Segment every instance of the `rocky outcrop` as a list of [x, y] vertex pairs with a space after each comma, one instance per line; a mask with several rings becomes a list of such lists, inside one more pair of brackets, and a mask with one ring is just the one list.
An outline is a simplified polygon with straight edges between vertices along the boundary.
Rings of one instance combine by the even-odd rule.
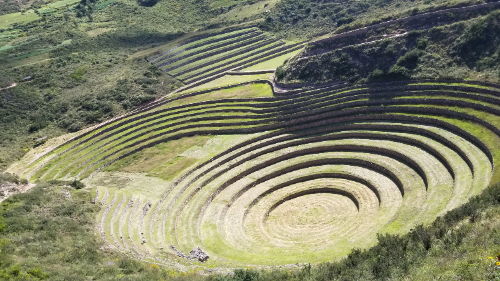
[[199, 247], [197, 247], [192, 250], [191, 250], [189, 254], [190, 254], [190, 258], [193, 259], [200, 261], [200, 262], [204, 262], [208, 260], [209, 258], [209, 256]]
[[191, 260], [196, 260], [202, 262], [208, 261], [209, 257], [200, 247], [197, 247], [190, 251], [188, 256], [179, 250], [173, 245], [170, 246], [170, 247], [179, 257]]

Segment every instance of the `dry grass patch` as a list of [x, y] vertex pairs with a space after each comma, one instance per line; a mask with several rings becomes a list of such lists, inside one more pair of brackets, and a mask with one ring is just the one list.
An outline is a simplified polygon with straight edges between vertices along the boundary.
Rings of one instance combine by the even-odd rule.
[[113, 28], [98, 28], [96, 29], [92, 29], [94, 30], [87, 31], [87, 35], [92, 38], [94, 38], [98, 36], [108, 32], [114, 30]]

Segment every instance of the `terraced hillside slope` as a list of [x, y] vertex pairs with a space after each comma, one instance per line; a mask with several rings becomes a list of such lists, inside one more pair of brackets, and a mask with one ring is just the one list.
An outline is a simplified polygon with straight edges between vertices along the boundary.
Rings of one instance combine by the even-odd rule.
[[226, 72], [232, 70], [238, 70], [291, 52], [298, 49], [302, 48], [303, 43], [295, 43], [289, 44], [265, 34], [256, 27], [246, 27], [238, 29], [222, 31], [194, 37], [189, 39], [170, 49], [148, 59], [154, 65], [158, 67], [165, 72], [186, 84], [190, 84], [199, 81], [207, 82], [207, 80], [217, 78]]
[[[179, 268], [266, 265], [327, 261], [346, 255], [354, 247], [367, 247], [375, 243], [377, 233], [405, 233], [417, 224], [428, 223], [500, 179], [497, 164], [500, 158], [500, 86], [481, 82], [453, 82], [432, 80], [329, 87], [273, 93], [269, 84], [252, 83], [227, 89], [179, 94], [156, 104], [147, 110], [140, 111], [83, 133], [38, 158], [26, 159], [24, 164], [11, 167], [11, 171], [34, 180], [65, 179], [78, 178], [96, 187], [95, 202], [104, 205], [98, 220], [100, 234], [114, 248], [142, 260]], [[179, 258], [171, 246], [184, 254], [199, 246], [211, 256], [206, 265]]]

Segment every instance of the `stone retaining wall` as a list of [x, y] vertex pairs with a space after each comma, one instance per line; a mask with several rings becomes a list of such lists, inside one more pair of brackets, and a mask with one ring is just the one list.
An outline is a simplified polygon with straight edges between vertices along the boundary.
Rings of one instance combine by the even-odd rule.
[[[418, 116], [391, 115], [381, 114], [372, 114], [377, 111], [388, 112], [397, 112], [413, 114], [429, 114], [462, 119], [475, 122], [486, 127], [491, 130], [492, 125], [474, 116], [445, 109], [431, 108], [413, 108], [369, 107], [371, 108], [354, 109], [349, 111], [356, 116], [333, 117], [335, 116], [322, 116], [318, 118], [327, 124], [338, 122], [346, 122], [374, 117], [378, 120], [407, 121], [414, 122], [419, 124], [426, 123], [439, 126], [449, 130], [472, 143], [483, 151], [488, 157], [493, 165], [493, 158], [491, 153], [488, 149], [479, 139], [465, 131], [455, 126], [440, 120], [432, 118], [426, 118]], [[197, 135], [210, 134], [245, 133], [252, 133], [276, 129], [276, 125], [265, 125], [253, 128], [231, 129], [202, 130], [191, 132], [181, 134], [162, 139], [158, 139], [150, 143], [137, 148], [105, 164], [95, 171], [92, 175], [115, 162], [144, 149], [158, 144], [167, 141], [184, 137]], [[310, 121], [304, 118], [299, 122], [295, 121], [279, 126], [285, 127], [307, 123], [303, 129], [310, 128]], [[128, 146], [124, 149], [137, 145], [144, 142], [144, 140], [140, 141]], [[112, 155], [109, 155], [99, 161], [103, 160]], [[300, 126], [293, 128], [299, 130]], [[359, 114], [370, 114], [364, 116]], [[319, 121], [316, 126], [321, 125]], [[233, 124], [237, 126], [242, 124]], [[118, 150], [112, 154], [118, 153]]]
[[[226, 29], [222, 31], [213, 33], [209, 33], [204, 35], [197, 36], [187, 40], [179, 44], [167, 51], [146, 60], [150, 61], [154, 60], [173, 51], [182, 46], [199, 40], [213, 36], [219, 35], [225, 33], [232, 32], [240, 30], [249, 29], [257, 27], [257, 26], [253, 25], [255, 26], [250, 26], [239, 28], [230, 29]], [[213, 41], [210, 43], [216, 42], [218, 41]], [[224, 40], [226, 39], [222, 39], [220, 40]]]
[[[247, 48], [237, 51], [233, 52], [222, 57], [201, 64], [190, 68], [174, 75], [177, 76], [181, 76], [185, 74], [208, 66], [231, 58], [239, 56], [243, 54], [248, 53], [248, 54], [242, 57], [226, 62], [226, 64], [230, 64], [252, 56], [256, 54], [270, 50], [276, 48], [285, 44], [284, 42], [270, 39], [258, 44], [258, 45]], [[202, 71], [207, 72], [217, 69], [222, 66], [218, 65], [213, 67]], [[264, 48], [260, 50], [255, 51], [253, 50], [272, 44], [271, 46]], [[187, 79], [199, 75], [199, 73], [195, 73], [190, 76], [185, 79]]]
[[[92, 136], [92, 138], [102, 134], [115, 128], [123, 125], [122, 122], [118, 123], [119, 120], [113, 121], [117, 124], [111, 126]], [[424, 80], [419, 81], [410, 81], [413, 82], [462, 82], [460, 81], [450, 81], [448, 80], [444, 81]], [[85, 133], [78, 136], [70, 141], [74, 141], [87, 135], [93, 131], [89, 131]], [[498, 87], [498, 85], [489, 83], [474, 83], [477, 84], [494, 87], [494, 86]], [[489, 94], [492, 93], [496, 94], [496, 92], [491, 90], [483, 89], [479, 89], [479, 90]], [[145, 116], [140, 115], [130, 119], [126, 122], [131, 122]], [[201, 94], [214, 90], [212, 89], [208, 90], [202, 91], [193, 93], [191, 95]], [[400, 84], [403, 82], [396, 82], [392, 83], [383, 83], [378, 85], [396, 84]], [[462, 90], [472, 90], [476, 91], [479, 88], [471, 88], [466, 87]], [[419, 87], [423, 87], [428, 88], [433, 85], [416, 85]], [[230, 85], [232, 86], [220, 87], [219, 89], [234, 87], [234, 85]], [[270, 84], [272, 87], [272, 83], [268, 81], [259, 81], [261, 82]], [[78, 143], [69, 148], [68, 150], [73, 148], [82, 143]], [[156, 114], [154, 111], [148, 114], [149, 115]], [[65, 151], [55, 156], [54, 158], [64, 153]], [[369, 84], [371, 86], [378, 84]], [[155, 105], [157, 106], [163, 104], [163, 103]], [[62, 146], [66, 144], [66, 143], [59, 145]], [[384, 88], [379, 89], [384, 91]], [[245, 82], [240, 84], [246, 84]], [[444, 87], [442, 86], [436, 86], [439, 87]], [[414, 88], [416, 86], [411, 86]], [[450, 87], [449, 85], [445, 87]], [[178, 98], [183, 98], [183, 96]], [[135, 113], [137, 114], [141, 112]], [[455, 87], [457, 86], [452, 86]], [[459, 86], [462, 87], [464, 86]]]
[[[244, 34], [236, 34], [226, 39], [227, 41], [210, 47], [198, 50], [182, 56], [181, 57], [177, 57], [168, 61], [167, 60], [168, 64], [175, 62], [182, 59], [202, 53], [209, 51], [229, 45], [234, 44], [243, 40], [254, 38], [258, 35], [262, 35], [262, 32], [253, 31], [249, 32], [245, 32]], [[168, 56], [164, 56], [156, 60], [151, 62], [154, 66], [161, 62], [173, 57], [190, 49], [195, 49], [193, 48], [185, 48], [180, 51]], [[208, 44], [204, 43], [203, 46]], [[233, 39], [235, 40], [228, 40]]]
[[[297, 114], [291, 123], [295, 123], [298, 121], [314, 121], [321, 117], [340, 115], [348, 115], [352, 112], [359, 112], [359, 109], [348, 109], [354, 106], [372, 106], [367, 108], [370, 112], [376, 109], [383, 111], [417, 111], [422, 114], [436, 113], [437, 112], [448, 117], [451, 113], [453, 117], [473, 121], [486, 127], [495, 133], [500, 136], [500, 131], [495, 127], [483, 120], [471, 115], [435, 108], [400, 108], [377, 106], [382, 103], [396, 105], [413, 104], [408, 99], [406, 100], [361, 101], [352, 103], [347, 106], [343, 105], [333, 114], [330, 112], [321, 114], [324, 109], [307, 111], [307, 114]], [[428, 101], [433, 104], [450, 106], [450, 101], [454, 105], [460, 105], [494, 113], [498, 115], [498, 110], [481, 105], [468, 103], [469, 102], [442, 100], [431, 100], [419, 99], [419, 102]], [[122, 150], [159, 137], [166, 134], [188, 129], [213, 126], [210, 124], [198, 124], [196, 125], [190, 125], [151, 136], [147, 138], [124, 147]], [[239, 119], [243, 116], [217, 116], [213, 117], [204, 117], [191, 120], [187, 120], [157, 128], [154, 130], [161, 130], [161, 129], [190, 122], [217, 120]], [[239, 126], [258, 125], [263, 121], [252, 121], [221, 124], [218, 126]], [[265, 130], [264, 127], [273, 127], [277, 128], [288, 125], [281, 125], [266, 125], [260, 126], [260, 131]], [[144, 132], [134, 137], [139, 137], [149, 132]], [[121, 145], [129, 140], [125, 140], [118, 145]], [[112, 148], [109, 148], [101, 153], [103, 153]], [[313, 115], [313, 117], [308, 116], [306, 115]], [[214, 130], [217, 132], [221, 130]]]
[[[209, 48], [200, 51], [201, 55], [195, 57], [183, 63], [172, 67], [163, 71], [167, 72], [190, 63], [198, 61], [212, 56], [230, 51], [236, 49], [253, 44], [257, 42], [262, 41], [266, 38], [263, 34], [248, 40], [244, 42], [239, 42], [238, 40], [229, 42], [228, 46], [229, 45], [233, 45], [236, 41], [238, 43], [233, 46], [229, 46], [215, 49]], [[157, 65], [155, 66], [160, 67], [165, 66], [176, 62], [185, 58], [191, 57], [191, 54], [184, 55], [186, 56], [177, 57]], [[266, 39], [269, 41], [275, 39]], [[245, 48], [248, 49], [249, 47]]]
[[[402, 196], [404, 197], [404, 186], [402, 182], [395, 173], [383, 166], [366, 160], [358, 159], [336, 158], [325, 158], [323, 159], [313, 160], [292, 165], [271, 173], [256, 180], [250, 184], [245, 186], [242, 190], [247, 190], [256, 185], [276, 177], [280, 175], [292, 172], [298, 170], [312, 167], [328, 165], [345, 165], [358, 166], [372, 170], [385, 176], [392, 180], [396, 185], [400, 191]], [[242, 175], [247, 173], [244, 173], [232, 178], [221, 185], [213, 192], [203, 205], [199, 214], [199, 218], [203, 217], [205, 211], [208, 206], [215, 198], [220, 193], [231, 184], [242, 178]], [[280, 162], [287, 158], [285, 156], [277, 157], [267, 162], [272, 162], [276, 161]], [[262, 163], [251, 168], [265, 168], [264, 163]], [[310, 149], [310, 154], [314, 154], [314, 149]], [[198, 189], [193, 192], [194, 193], [198, 192]], [[192, 198], [194, 194], [189, 197]]]
[[[227, 67], [219, 69], [218, 73], [219, 72], [225, 72], [229, 70], [232, 70], [244, 65], [246, 66], [254, 60], [257, 60], [261, 58], [272, 58], [272, 56], [280, 52], [285, 50], [289, 50], [297, 46], [296, 45], [295, 43], [294, 45], [290, 45], [284, 46], [280, 48], [274, 49], [271, 51], [260, 55], [254, 56], [250, 59], [241, 62], [236, 64], [231, 65]], [[194, 82], [194, 81], [198, 80], [202, 80], [209, 77], [213, 75], [213, 73], [202, 76], [196, 77], [195, 79], [189, 80], [186, 79], [188, 83]]]
[[344, 173], [325, 173], [313, 174], [300, 177], [281, 183], [268, 189], [262, 193], [248, 205], [243, 216], [243, 222], [246, 218], [246, 217], [252, 208], [263, 198], [282, 188], [295, 184], [309, 181], [319, 179], [329, 178], [334, 179], [344, 179], [356, 182], [368, 187], [377, 197], [380, 205], [381, 198], [379, 192], [375, 186], [370, 182], [362, 178], [357, 176]]

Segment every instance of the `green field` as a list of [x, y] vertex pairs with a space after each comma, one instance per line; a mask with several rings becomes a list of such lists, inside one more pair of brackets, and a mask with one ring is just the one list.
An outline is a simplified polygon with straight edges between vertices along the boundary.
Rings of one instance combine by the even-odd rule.
[[14, 24], [25, 24], [36, 20], [40, 18], [34, 11], [31, 10], [26, 13], [16, 13], [4, 15], [0, 16], [0, 29], [5, 29]]

